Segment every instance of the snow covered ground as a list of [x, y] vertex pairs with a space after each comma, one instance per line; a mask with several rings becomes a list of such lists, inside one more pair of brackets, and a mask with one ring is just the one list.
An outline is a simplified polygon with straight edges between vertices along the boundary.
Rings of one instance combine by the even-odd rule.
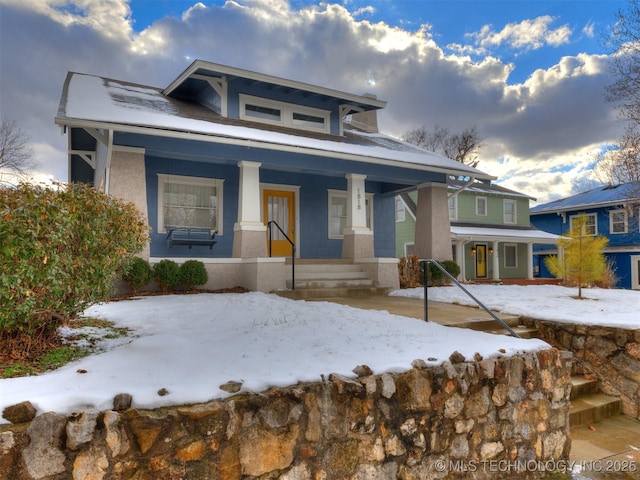
[[[295, 301], [260, 293], [241, 294], [206, 294], [145, 297], [94, 306], [86, 311], [87, 316], [103, 318], [133, 331], [126, 339], [101, 339], [98, 344], [105, 351], [84, 358], [57, 370], [38, 376], [0, 380], [0, 409], [27, 400], [31, 401], [40, 413], [51, 411], [66, 413], [88, 408], [111, 409], [114, 395], [121, 393], [131, 393], [134, 407], [150, 408], [174, 404], [202, 402], [230, 395], [218, 387], [229, 381], [243, 382], [242, 391], [262, 391], [272, 386], [287, 386], [303, 381], [317, 381], [333, 372], [353, 377], [352, 369], [365, 363], [376, 373], [407, 371], [414, 359], [422, 359], [428, 364], [440, 364], [457, 350], [471, 360], [478, 351], [484, 358], [546, 348], [545, 342], [450, 328], [383, 312], [362, 310], [332, 303]], [[169, 390], [167, 395], [158, 395], [160, 389]]]
[[[631, 329], [640, 329], [640, 291], [612, 289], [583, 289], [583, 300], [576, 299], [578, 289], [552, 285], [519, 286], [515, 285], [465, 285], [469, 292], [494, 311], [528, 317], [535, 319], [616, 327]], [[428, 288], [428, 300], [466, 305], [477, 305], [461, 289], [453, 287]], [[390, 295], [417, 298], [424, 298], [423, 288], [393, 291]]]

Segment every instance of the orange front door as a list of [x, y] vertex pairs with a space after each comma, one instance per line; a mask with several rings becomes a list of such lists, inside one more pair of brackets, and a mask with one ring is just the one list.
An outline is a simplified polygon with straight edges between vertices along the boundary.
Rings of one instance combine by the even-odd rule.
[[487, 278], [487, 249], [486, 245], [476, 245], [476, 278]]
[[[289, 191], [269, 190], [263, 190], [263, 217], [265, 224], [271, 231], [271, 246], [267, 245], [272, 256], [292, 256], [292, 246], [280, 230], [281, 229], [292, 242], [296, 243], [295, 234], [295, 197], [294, 192]], [[281, 228], [279, 229], [275, 224], [269, 225], [269, 222], [274, 222]]]

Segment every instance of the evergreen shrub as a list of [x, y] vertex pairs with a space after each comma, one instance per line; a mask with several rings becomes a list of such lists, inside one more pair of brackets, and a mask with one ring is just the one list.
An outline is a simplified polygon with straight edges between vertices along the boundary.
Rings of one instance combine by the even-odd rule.
[[180, 268], [176, 262], [168, 259], [164, 259], [154, 265], [153, 270], [155, 280], [163, 292], [169, 292], [179, 285], [181, 281]]
[[153, 280], [153, 271], [148, 261], [140, 257], [134, 256], [127, 259], [122, 269], [122, 278], [134, 293], [149, 283]]
[[186, 260], [180, 267], [180, 276], [181, 282], [191, 290], [198, 286], [206, 284], [208, 280], [208, 275], [204, 263], [197, 260]]

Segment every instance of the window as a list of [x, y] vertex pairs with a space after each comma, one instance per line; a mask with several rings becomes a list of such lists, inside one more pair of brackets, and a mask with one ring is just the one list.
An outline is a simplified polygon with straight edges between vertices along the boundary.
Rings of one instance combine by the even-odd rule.
[[476, 215], [479, 216], [486, 216], [487, 214], [487, 198], [478, 196], [477, 198], [476, 196]]
[[505, 268], [517, 268], [517, 244], [504, 244], [504, 264]]
[[404, 202], [400, 196], [396, 196], [395, 199], [395, 221], [398, 222], [404, 222], [406, 218], [405, 206]]
[[452, 196], [448, 198], [449, 218], [451, 220], [456, 220], [457, 216], [457, 196]]
[[240, 94], [240, 118], [255, 121], [314, 131], [329, 132], [329, 125], [330, 111], [299, 105], [280, 102], [263, 98]]
[[610, 234], [622, 234], [627, 233], [628, 229], [627, 210], [619, 210], [615, 211], [610, 211]]
[[504, 202], [504, 224], [517, 224], [517, 204], [515, 200], [511, 200], [505, 199]]
[[[597, 228], [597, 218], [596, 214], [586, 214], [586, 221], [583, 233], [585, 235], [595, 236], [598, 233]], [[577, 220], [578, 216], [572, 216], [570, 219], [570, 227], [573, 228], [574, 226], [574, 222]]]
[[[339, 239], [343, 238], [343, 230], [345, 229], [347, 221], [347, 192], [343, 191], [329, 190], [329, 217], [328, 234], [330, 239]], [[373, 194], [367, 193], [365, 196], [366, 220], [366, 225], [369, 230], [373, 228], [372, 214], [373, 208]]]
[[207, 228], [211, 230], [217, 230], [218, 234], [222, 235], [222, 192], [223, 180], [206, 178], [158, 174], [158, 231], [165, 233], [173, 227]]

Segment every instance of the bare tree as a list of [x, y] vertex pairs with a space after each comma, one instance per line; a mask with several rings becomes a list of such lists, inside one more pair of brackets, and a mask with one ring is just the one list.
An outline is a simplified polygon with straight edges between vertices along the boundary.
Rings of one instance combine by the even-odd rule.
[[[629, 0], [627, 8], [618, 11], [616, 21], [606, 41], [612, 53], [611, 67], [616, 80], [607, 87], [607, 100], [616, 104], [620, 117], [628, 122], [628, 126], [625, 132], [618, 142], [617, 148], [598, 156], [598, 162], [595, 172], [599, 180], [612, 184], [640, 182], [640, 0]], [[640, 196], [640, 186], [634, 194]]]
[[453, 134], [445, 127], [436, 125], [433, 131], [427, 131], [425, 126], [406, 132], [403, 137], [403, 140], [431, 151], [442, 154], [447, 157], [457, 161], [471, 166], [476, 167], [479, 162], [477, 156], [483, 144], [476, 127], [471, 127], [458, 134]]
[[17, 125], [14, 121], [3, 119], [0, 125], [0, 172], [5, 171], [19, 178], [25, 177], [35, 166], [32, 156], [32, 151], [29, 145], [29, 138]]

